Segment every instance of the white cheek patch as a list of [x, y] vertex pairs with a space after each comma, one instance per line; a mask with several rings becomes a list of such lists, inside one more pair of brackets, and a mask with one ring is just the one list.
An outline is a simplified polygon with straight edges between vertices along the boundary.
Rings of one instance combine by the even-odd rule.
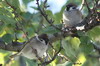
[[41, 41], [40, 39], [40, 42], [46, 45], [45, 41], [43, 40]]
[[45, 40], [42, 39], [42, 42], [39, 38], [37, 34], [36, 38], [37, 40], [41, 42], [41, 43], [46, 45]]
[[36, 35], [36, 39], [39, 40], [38, 35]]
[[69, 11], [74, 10], [71, 6], [69, 10]]

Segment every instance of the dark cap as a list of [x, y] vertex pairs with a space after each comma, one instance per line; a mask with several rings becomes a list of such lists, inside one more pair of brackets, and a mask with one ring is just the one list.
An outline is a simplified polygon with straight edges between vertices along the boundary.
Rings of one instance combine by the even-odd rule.
[[73, 3], [68, 3], [70, 4], [66, 5], [66, 10], [69, 11], [70, 7], [72, 7], [76, 9], [77, 5]]
[[40, 39], [46, 40], [45, 41], [46, 45], [49, 41], [47, 34], [42, 34], [38, 36], [39, 38]]

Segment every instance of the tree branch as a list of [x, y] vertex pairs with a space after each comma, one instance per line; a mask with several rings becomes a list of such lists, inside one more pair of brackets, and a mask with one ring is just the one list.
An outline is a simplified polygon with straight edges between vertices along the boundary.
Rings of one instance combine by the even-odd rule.
[[[59, 40], [65, 36], [65, 37], [68, 36], [72, 36], [76, 34], [75, 32], [78, 30], [82, 31], [86, 31], [84, 32], [88, 31], [97, 26], [100, 25], [100, 21], [97, 19], [100, 19], [100, 15], [99, 17], [100, 13], [99, 12], [96, 14], [99, 14], [95, 16], [95, 14], [91, 13], [86, 16], [88, 17], [85, 17], [83, 21], [81, 23], [77, 24], [77, 26], [69, 28], [65, 28], [67, 29], [71, 29], [70, 30], [63, 32], [65, 33], [60, 32], [52, 34], [48, 34], [48, 37], [50, 41], [50, 43], [52, 43], [58, 40]], [[10, 51], [20, 51], [24, 46], [25, 42], [22, 43], [18, 42], [13, 42], [6, 45], [4, 41], [1, 39], [0, 40], [0, 49], [2, 49]], [[83, 27], [84, 25], [84, 28], [80, 30], [81, 29], [77, 29], [77, 27]], [[95, 17], [95, 18], [94, 19], [94, 17]], [[96, 19], [96, 17], [97, 17], [97, 18]]]
[[[55, 28], [61, 31], [62, 30], [53, 24], [53, 20], [49, 20], [48, 17], [48, 15], [41, 9], [39, 4], [39, 0], [36, 0], [37, 3], [36, 3], [38, 7], [38, 9], [43, 17], [44, 17], [49, 24]], [[46, 2], [47, 2], [47, 1], [46, 0]]]
[[59, 50], [55, 53], [52, 59], [48, 61], [46, 61], [40, 64], [41, 65], [46, 65], [50, 63], [54, 60], [55, 60], [56, 57], [62, 49], [61, 39], [60, 42], [60, 46]]
[[[39, 1], [38, 3], [39, 0], [37, 0], [37, 2], [38, 8], [40, 12], [51, 26], [55, 27], [56, 29], [62, 31], [57, 33], [51, 34], [47, 34], [48, 37], [50, 41], [50, 43], [52, 43], [63, 38], [68, 36], [72, 36], [78, 34], [76, 33], [79, 29], [79, 31], [83, 31], [86, 32], [99, 25], [100, 25], [100, 12], [94, 12], [97, 10], [93, 10], [96, 8], [91, 9], [91, 12], [89, 12], [89, 13], [83, 20], [83, 21], [75, 26], [66, 28], [65, 32], [64, 30], [62, 30], [54, 25], [51, 20], [49, 20], [46, 13], [42, 11], [39, 5]], [[18, 52], [21, 51], [22, 48], [28, 43], [30, 43], [28, 42], [32, 40], [30, 39], [28, 39], [30, 40], [22, 43], [20, 42], [14, 42], [7, 44], [2, 40], [2, 37], [0, 40], [0, 49], [6, 50], [9, 51], [14, 51]], [[61, 48], [59, 50], [50, 61], [45, 62], [42, 64], [47, 64], [53, 61], [59, 52], [60, 52]], [[90, 11], [90, 9], [87, 4], [88, 11], [89, 10]], [[32, 39], [34, 39], [33, 36]], [[46, 1], [48, 0], [44, 0]]]
[[88, 12], [91, 12], [91, 9], [90, 9], [88, 4], [87, 1], [88, 0], [84, 0], [88, 10]]
[[1, 49], [9, 51], [14, 51], [18, 52], [23, 48], [24, 44], [24, 43], [17, 42], [13, 42], [8, 44], [4, 44], [6, 43], [1, 39], [0, 40], [0, 49]]
[[82, 0], [81, 6], [79, 10], [82, 10], [84, 5], [85, 5], [85, 0]]

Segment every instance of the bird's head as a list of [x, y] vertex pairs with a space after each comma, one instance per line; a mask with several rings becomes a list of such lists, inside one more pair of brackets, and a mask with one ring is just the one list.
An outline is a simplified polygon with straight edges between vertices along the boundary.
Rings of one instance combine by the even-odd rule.
[[70, 4], [66, 5], [66, 11], [69, 11], [77, 9], [77, 5], [73, 3], [68, 3]]
[[39, 41], [47, 45], [49, 42], [49, 40], [47, 34], [42, 34], [38, 36], [36, 36]]

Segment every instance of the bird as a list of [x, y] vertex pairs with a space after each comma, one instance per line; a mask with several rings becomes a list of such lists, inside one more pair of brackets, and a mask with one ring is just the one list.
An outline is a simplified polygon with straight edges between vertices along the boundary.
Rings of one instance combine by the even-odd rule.
[[81, 12], [78, 8], [76, 4], [72, 3], [68, 3], [70, 4], [66, 5], [66, 7], [64, 11], [63, 12], [63, 26], [64, 24], [63, 28], [69, 27], [73, 27], [77, 25], [79, 22], [80, 24], [83, 18], [83, 16]]
[[[17, 53], [17, 56], [23, 56], [29, 59], [33, 59], [37, 60], [38, 59], [39, 56], [39, 58], [43, 57], [48, 48], [49, 42], [49, 40], [47, 34], [40, 34], [42, 35], [38, 35], [31, 38], [29, 42], [27, 42], [27, 43], [19, 53]], [[12, 58], [14, 56], [13, 54]], [[37, 56], [38, 54], [38, 57]]]

